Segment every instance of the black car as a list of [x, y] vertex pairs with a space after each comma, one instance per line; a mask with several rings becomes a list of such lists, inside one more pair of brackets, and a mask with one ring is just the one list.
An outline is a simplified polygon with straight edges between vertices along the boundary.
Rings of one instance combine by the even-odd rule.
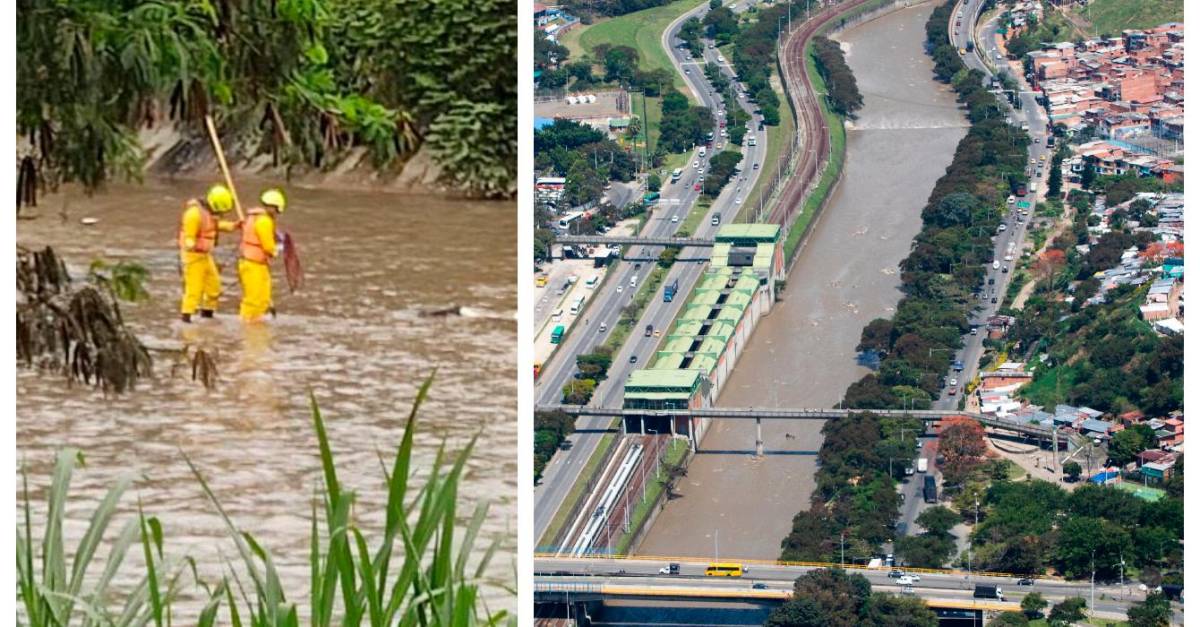
[[997, 302], [997, 298], [993, 297], [992, 297], [990, 302], [993, 304], [996, 304]]
[[892, 569], [888, 574], [888, 578], [898, 578], [903, 576], [904, 572], [899, 569]]
[[631, 355], [630, 359], [630, 363], [637, 363], [638, 359], [637, 355]]
[[1021, 578], [1017, 583], [1017, 585], [1022, 586], [1030, 586], [1034, 585], [1034, 580], [1030, 578]]
[[763, 590], [767, 589], [767, 585], [761, 582], [757, 582], [753, 584], [752, 588], [758, 590]]

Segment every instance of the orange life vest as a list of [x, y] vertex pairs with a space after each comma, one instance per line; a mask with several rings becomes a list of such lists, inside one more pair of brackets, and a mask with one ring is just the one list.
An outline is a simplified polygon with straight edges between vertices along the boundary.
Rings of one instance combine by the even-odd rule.
[[[216, 245], [218, 233], [218, 223], [212, 213], [201, 205], [193, 201], [187, 204], [184, 211], [181, 215], [181, 220], [178, 238], [180, 249], [189, 252], [206, 253], [212, 251]], [[183, 217], [192, 206], [196, 206], [200, 212], [201, 219], [194, 246], [189, 249], [186, 241], [187, 237], [183, 225]]]
[[267, 215], [262, 208], [253, 208], [247, 211], [247, 218], [242, 224], [241, 257], [249, 261], [266, 264], [270, 262], [270, 257], [263, 248], [255, 227], [258, 217]]

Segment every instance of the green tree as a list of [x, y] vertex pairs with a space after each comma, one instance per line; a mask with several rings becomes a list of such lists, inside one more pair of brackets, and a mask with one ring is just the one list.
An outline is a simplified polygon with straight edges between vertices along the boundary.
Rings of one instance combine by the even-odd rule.
[[1096, 179], [1096, 174], [1093, 168], [1089, 165], [1085, 164], [1082, 171], [1080, 185], [1084, 190], [1091, 189]]
[[1073, 482], [1078, 480], [1084, 470], [1078, 462], [1073, 461], [1065, 462], [1062, 467], [1063, 474], [1067, 476], [1069, 480]]
[[563, 387], [563, 398], [562, 402], [565, 404], [584, 405], [588, 403], [596, 387], [596, 381], [591, 379], [580, 379], [572, 378]]
[[1136, 460], [1138, 454], [1156, 444], [1157, 438], [1152, 428], [1145, 424], [1138, 424], [1118, 432], [1109, 443], [1108, 452], [1109, 457], [1115, 465], [1122, 466]]
[[1085, 611], [1087, 608], [1087, 601], [1081, 597], [1068, 597], [1061, 602], [1053, 606], [1048, 617], [1049, 621], [1052, 625], [1061, 624], [1063, 625], [1084, 620], [1086, 618]]
[[1049, 604], [1040, 592], [1035, 591], [1026, 595], [1021, 602], [1021, 608], [1024, 613], [1031, 618], [1036, 618], [1040, 617], [1042, 612]]
[[662, 185], [662, 181], [660, 175], [653, 173], [648, 176], [647, 181], [647, 187], [649, 191], [656, 192], [660, 191]]
[[860, 624], [860, 618], [871, 595], [871, 586], [866, 578], [858, 574], [848, 574], [842, 569], [819, 569], [807, 572], [797, 579], [794, 585], [794, 598], [811, 600], [817, 607], [823, 620], [821, 624], [831, 627], [853, 627]]
[[944, 506], [938, 505], [925, 510], [917, 517], [916, 522], [929, 533], [935, 535], [945, 535], [949, 533], [949, 530], [961, 520], [960, 516], [956, 513]]
[[1144, 600], [1129, 607], [1127, 613], [1130, 627], [1165, 627], [1170, 624], [1172, 613], [1170, 603], [1162, 593], [1150, 593]]
[[669, 268], [675, 261], [679, 253], [679, 249], [675, 247], [667, 247], [660, 254], [658, 261], [659, 266], [665, 268]]
[[771, 611], [767, 619], [764, 623], [764, 627], [823, 627], [828, 624], [824, 613], [813, 599], [793, 597]]

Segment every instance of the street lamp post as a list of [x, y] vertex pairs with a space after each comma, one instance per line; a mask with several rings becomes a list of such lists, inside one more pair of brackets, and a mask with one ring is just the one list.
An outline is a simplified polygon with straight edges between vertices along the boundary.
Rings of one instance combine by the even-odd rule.
[[845, 532], [843, 530], [840, 535], [841, 558], [840, 565], [843, 570], [845, 565], [844, 546]]
[[1093, 549], [1091, 555], [1091, 588], [1089, 609], [1094, 613], [1095, 601], [1095, 549]]

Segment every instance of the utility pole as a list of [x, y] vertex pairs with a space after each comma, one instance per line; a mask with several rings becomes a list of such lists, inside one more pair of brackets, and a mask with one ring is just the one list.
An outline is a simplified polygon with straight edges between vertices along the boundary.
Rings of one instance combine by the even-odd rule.
[[1095, 563], [1094, 559], [1095, 555], [1095, 550], [1093, 548], [1091, 562], [1092, 562], [1091, 583], [1091, 598], [1089, 606], [1089, 610], [1094, 613], [1095, 601]]
[[845, 531], [843, 530], [840, 535], [841, 555], [841, 567], [844, 571], [845, 564], [844, 545]]

